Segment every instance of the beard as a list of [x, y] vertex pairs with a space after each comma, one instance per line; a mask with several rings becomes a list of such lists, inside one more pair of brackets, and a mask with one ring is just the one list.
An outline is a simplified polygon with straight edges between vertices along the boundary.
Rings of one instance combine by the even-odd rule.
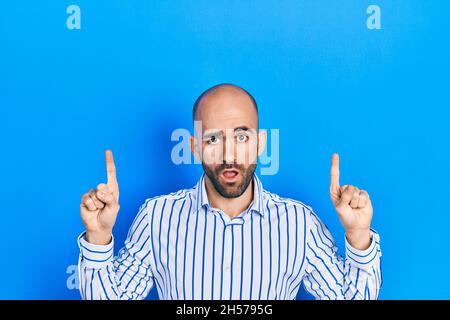
[[[242, 195], [245, 191], [249, 185], [253, 178], [253, 175], [256, 169], [256, 164], [250, 164], [247, 168], [241, 165], [235, 164], [222, 164], [213, 169], [209, 167], [204, 163], [202, 161], [202, 166], [205, 173], [208, 177], [212, 183], [215, 189], [222, 197], [227, 198], [236, 198]], [[219, 178], [222, 172], [227, 169], [234, 169], [238, 171], [242, 176], [242, 180], [240, 181], [229, 183], [221, 182]]]

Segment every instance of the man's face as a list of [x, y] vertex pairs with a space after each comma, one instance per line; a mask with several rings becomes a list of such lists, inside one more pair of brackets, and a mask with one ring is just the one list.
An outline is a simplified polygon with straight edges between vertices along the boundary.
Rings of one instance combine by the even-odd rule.
[[252, 101], [245, 93], [233, 88], [221, 88], [220, 92], [215, 92], [202, 98], [197, 113], [197, 120], [202, 122], [197, 124], [196, 137], [196, 142], [197, 151], [201, 145], [201, 155], [202, 165], [205, 173], [218, 193], [222, 196], [228, 198], [239, 197], [245, 191], [252, 180], [253, 174], [256, 168], [258, 153], [260, 154], [262, 147], [258, 131], [258, 116]]

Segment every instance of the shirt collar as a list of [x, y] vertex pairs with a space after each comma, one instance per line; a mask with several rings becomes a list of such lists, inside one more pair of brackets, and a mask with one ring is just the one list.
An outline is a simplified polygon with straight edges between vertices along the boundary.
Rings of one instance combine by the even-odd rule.
[[[261, 182], [255, 173], [253, 175], [254, 189], [253, 196], [253, 200], [248, 210], [255, 211], [264, 216], [263, 203], [263, 188]], [[196, 185], [196, 204], [197, 208], [196, 212], [198, 212], [201, 208], [205, 206], [210, 207], [209, 201], [207, 195], [205, 184], [205, 173], [203, 173]]]

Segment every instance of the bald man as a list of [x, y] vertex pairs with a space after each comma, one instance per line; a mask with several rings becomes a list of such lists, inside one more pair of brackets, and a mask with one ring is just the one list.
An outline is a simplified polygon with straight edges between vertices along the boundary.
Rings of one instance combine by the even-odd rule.
[[144, 299], [155, 285], [160, 299], [262, 299], [295, 299], [301, 285], [317, 299], [376, 299], [382, 282], [380, 266], [381, 253], [378, 234], [370, 228], [373, 211], [368, 192], [351, 185], [339, 185], [339, 156], [332, 154], [330, 176], [330, 197], [345, 231], [346, 258], [338, 255], [334, 239], [312, 208], [299, 201], [281, 197], [264, 189], [255, 172], [257, 160], [266, 146], [266, 133], [258, 128], [258, 109], [255, 99], [244, 89], [232, 84], [221, 84], [206, 90], [194, 103], [193, 118], [201, 123], [190, 140], [192, 153], [201, 161], [204, 172], [195, 186], [172, 193], [147, 199], [140, 208], [129, 231], [124, 247], [114, 256], [113, 228], [119, 209], [119, 188], [112, 152], [106, 151], [107, 181], [82, 196], [80, 208], [82, 221], [87, 229], [79, 236], [80, 256], [79, 264], [80, 290], [83, 299]]

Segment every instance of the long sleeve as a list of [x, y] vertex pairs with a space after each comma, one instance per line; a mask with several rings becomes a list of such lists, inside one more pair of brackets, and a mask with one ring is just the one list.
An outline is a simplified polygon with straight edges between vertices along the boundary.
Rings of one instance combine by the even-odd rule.
[[316, 299], [361, 300], [377, 299], [380, 288], [382, 284], [381, 269], [381, 254], [379, 236], [377, 232], [371, 229], [371, 243], [369, 248], [363, 251], [352, 248], [345, 238], [346, 254], [345, 260], [337, 254], [337, 248], [334, 240], [328, 229], [320, 220], [315, 213], [311, 211], [309, 217], [309, 228], [307, 236], [306, 251], [306, 258], [307, 264], [306, 271], [303, 281], [305, 289], [313, 295]]
[[124, 247], [120, 250], [118, 255], [114, 258], [114, 237], [110, 244], [103, 246], [91, 244], [85, 240], [85, 233], [81, 234], [78, 239], [80, 250], [78, 269], [80, 288], [82, 299], [111, 300], [123, 299], [125, 300], [134, 299], [144, 299], [148, 294], [154, 283], [150, 263], [151, 250], [150, 249], [150, 230], [146, 203], [141, 207], [129, 231]]

